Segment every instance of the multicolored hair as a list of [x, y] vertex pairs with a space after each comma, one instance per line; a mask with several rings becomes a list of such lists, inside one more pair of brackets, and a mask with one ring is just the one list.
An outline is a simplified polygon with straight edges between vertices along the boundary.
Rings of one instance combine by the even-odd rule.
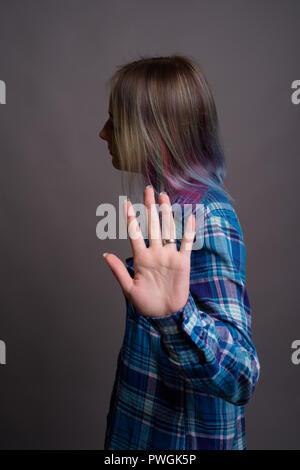
[[162, 190], [168, 193], [172, 204], [175, 201], [185, 204], [198, 202], [209, 187], [223, 193], [230, 201], [234, 200], [225, 189], [224, 180], [226, 173], [226, 166], [224, 152], [221, 144], [217, 112], [211, 89], [200, 66], [189, 57], [177, 54], [165, 57], [142, 57], [138, 60], [120, 66], [108, 82], [110, 89], [110, 104], [114, 124], [113, 133], [118, 154], [119, 169], [124, 171], [128, 177], [129, 189], [125, 192], [131, 196], [135, 174], [142, 175], [142, 188], [151, 183], [157, 196]]

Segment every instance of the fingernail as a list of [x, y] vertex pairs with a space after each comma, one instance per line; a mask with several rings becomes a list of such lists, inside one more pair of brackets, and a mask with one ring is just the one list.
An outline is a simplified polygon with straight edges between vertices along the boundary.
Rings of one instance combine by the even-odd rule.
[[159, 195], [166, 194], [168, 193], [164, 191], [163, 191], [159, 193]]
[[104, 259], [105, 257], [108, 253], [106, 252], [104, 253], [103, 254]]
[[147, 185], [146, 188], [146, 189], [150, 187], [152, 188], [154, 187], [150, 184], [151, 185]]

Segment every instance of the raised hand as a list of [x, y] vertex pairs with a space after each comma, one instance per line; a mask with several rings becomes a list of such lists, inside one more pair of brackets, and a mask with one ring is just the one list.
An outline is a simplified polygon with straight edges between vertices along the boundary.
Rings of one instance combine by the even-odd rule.
[[[188, 217], [179, 252], [175, 243], [163, 245], [159, 216], [155, 203], [154, 191], [152, 186], [147, 186], [144, 192], [144, 202], [147, 212], [149, 247], [147, 248], [139, 225], [136, 219], [133, 207], [129, 199], [125, 203], [125, 211], [129, 237], [133, 253], [134, 271], [134, 278], [131, 277], [124, 263], [115, 255], [111, 253], [105, 254], [105, 258], [112, 271], [119, 283], [125, 295], [142, 316], [162, 317], [176, 312], [186, 305], [189, 293], [191, 249], [195, 235], [195, 218], [193, 214]], [[161, 210], [164, 239], [176, 238], [176, 229], [169, 198], [166, 193], [161, 193], [158, 200]]]

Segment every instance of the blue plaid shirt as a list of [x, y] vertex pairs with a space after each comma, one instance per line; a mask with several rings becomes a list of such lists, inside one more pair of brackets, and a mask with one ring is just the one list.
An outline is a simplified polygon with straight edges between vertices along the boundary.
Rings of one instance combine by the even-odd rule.
[[[205, 222], [202, 248], [191, 252], [190, 292], [186, 305], [180, 310], [168, 316], [158, 318], [142, 316], [125, 296], [127, 310], [126, 327], [122, 346], [118, 356], [116, 376], [110, 401], [104, 449], [137, 450], [246, 449], [244, 408], [253, 394], [259, 377], [260, 367], [256, 351], [251, 338], [251, 309], [245, 285], [245, 247], [240, 223], [233, 207], [226, 197], [209, 188], [202, 200]], [[134, 276], [133, 257], [126, 258], [126, 265], [130, 275]]]

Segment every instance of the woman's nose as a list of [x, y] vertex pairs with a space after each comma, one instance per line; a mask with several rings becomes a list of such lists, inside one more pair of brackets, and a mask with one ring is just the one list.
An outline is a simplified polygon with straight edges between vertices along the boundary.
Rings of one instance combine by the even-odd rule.
[[108, 140], [109, 136], [107, 130], [107, 125], [108, 121], [107, 121], [99, 133], [99, 137], [105, 140]]
[[106, 133], [105, 130], [105, 125], [99, 133], [99, 137], [105, 140], [107, 139]]

